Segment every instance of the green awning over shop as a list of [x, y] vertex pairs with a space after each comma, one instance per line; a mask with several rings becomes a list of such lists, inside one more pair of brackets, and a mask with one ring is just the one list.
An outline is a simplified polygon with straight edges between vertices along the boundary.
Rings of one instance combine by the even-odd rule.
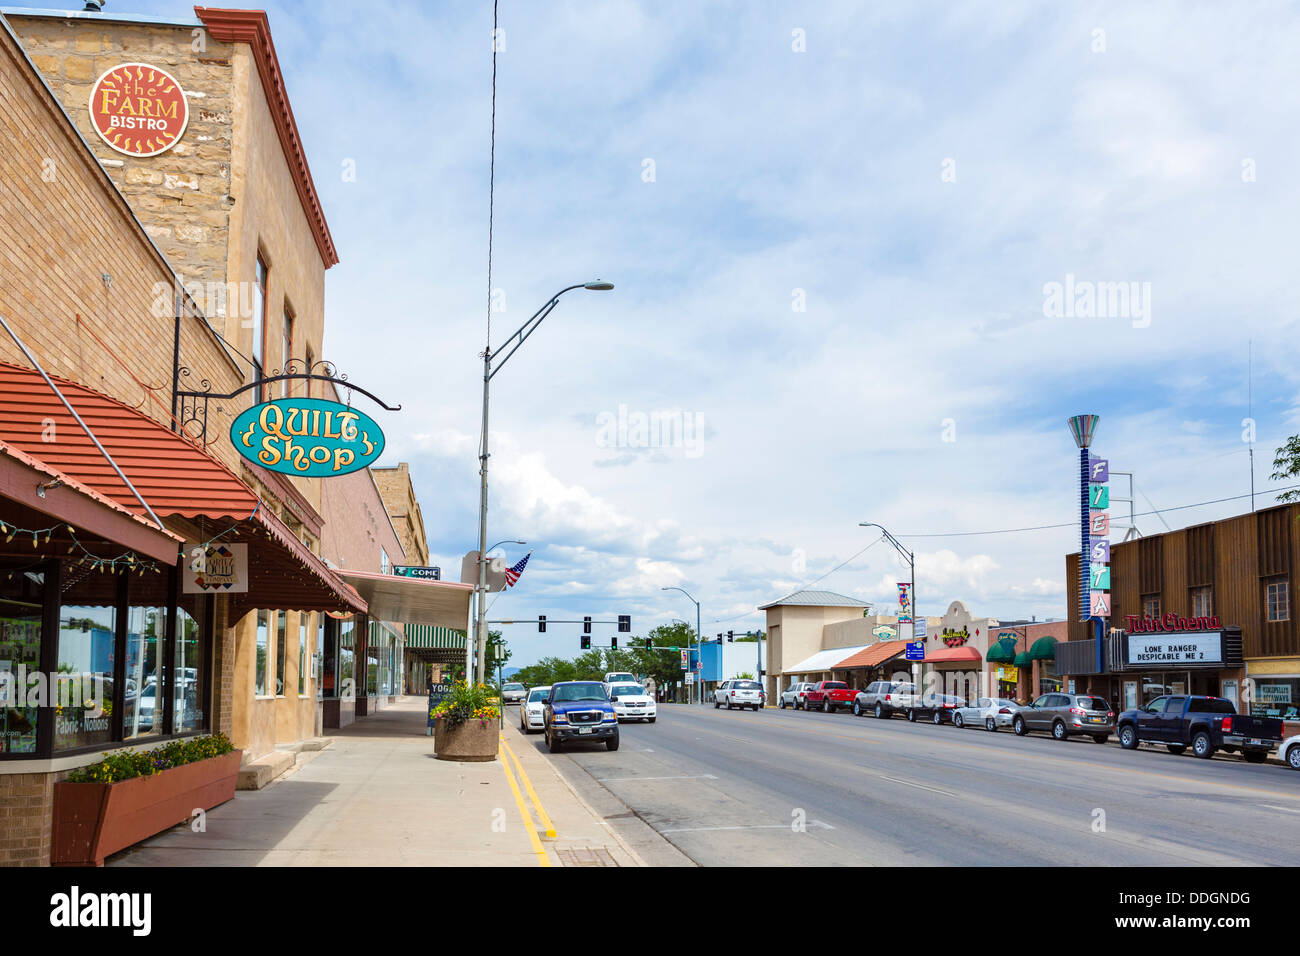
[[1009, 637], [1000, 639], [990, 647], [985, 659], [991, 663], [1012, 663], [1016, 657], [1015, 647], [1016, 639]]
[[1032, 660], [1054, 660], [1055, 654], [1056, 639], [1051, 637], [1043, 637], [1036, 641], [1031, 648], [1029, 652], [1029, 658]]
[[405, 628], [405, 647], [410, 648], [453, 649], [464, 652], [466, 647], [466, 631], [430, 625], [407, 624]]
[[1018, 668], [1028, 668], [1032, 666], [1032, 659], [1029, 652], [1021, 652], [1014, 657], [1014, 665]]

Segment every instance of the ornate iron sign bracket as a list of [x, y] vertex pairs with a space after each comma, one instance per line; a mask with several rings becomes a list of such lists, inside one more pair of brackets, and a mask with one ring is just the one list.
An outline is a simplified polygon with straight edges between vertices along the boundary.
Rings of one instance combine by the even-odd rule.
[[[278, 382], [299, 380], [329, 382], [348, 390], [361, 393], [388, 411], [400, 411], [402, 406], [388, 404], [368, 390], [349, 381], [347, 375], [338, 373], [336, 365], [326, 360], [317, 361], [308, 368], [303, 360], [291, 359], [282, 370], [276, 370], [271, 374], [228, 393], [213, 393], [212, 383], [206, 378], [200, 380], [200, 387], [196, 390], [186, 390], [179, 388], [180, 383], [192, 376], [191, 370], [178, 365], [176, 369], [173, 407], [174, 429], [208, 446], [218, 439], [207, 439], [209, 403], [214, 400], [228, 401], [255, 389], [264, 389]], [[350, 395], [347, 404], [351, 404]]]

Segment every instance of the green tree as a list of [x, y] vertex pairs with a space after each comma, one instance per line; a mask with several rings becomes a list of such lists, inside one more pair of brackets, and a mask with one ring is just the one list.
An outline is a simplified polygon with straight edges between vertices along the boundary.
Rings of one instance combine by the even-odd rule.
[[[1277, 451], [1277, 456], [1273, 463], [1276, 470], [1271, 476], [1273, 480], [1284, 481], [1295, 479], [1300, 479], [1300, 435], [1292, 437], [1282, 446]], [[1280, 502], [1300, 501], [1300, 488], [1278, 493], [1277, 498]]]

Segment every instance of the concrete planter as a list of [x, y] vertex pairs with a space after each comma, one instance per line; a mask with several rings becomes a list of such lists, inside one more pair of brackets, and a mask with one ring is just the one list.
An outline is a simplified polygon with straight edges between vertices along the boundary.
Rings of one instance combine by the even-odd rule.
[[488, 761], [497, 759], [499, 736], [499, 722], [495, 720], [467, 720], [452, 728], [446, 718], [437, 718], [434, 722], [434, 741], [436, 758], [442, 760], [471, 761]]
[[56, 783], [54, 789], [51, 864], [67, 866], [102, 866], [106, 857], [189, 819], [195, 809], [207, 810], [233, 798], [243, 751], [238, 751], [170, 769], [157, 774], [110, 783]]

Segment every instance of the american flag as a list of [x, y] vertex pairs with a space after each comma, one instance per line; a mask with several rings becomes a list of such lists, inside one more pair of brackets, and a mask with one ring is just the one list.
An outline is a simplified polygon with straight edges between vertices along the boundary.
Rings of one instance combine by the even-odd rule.
[[514, 586], [520, 578], [531, 555], [530, 551], [522, 560], [512, 567], [506, 570], [506, 578], [507, 586]]

